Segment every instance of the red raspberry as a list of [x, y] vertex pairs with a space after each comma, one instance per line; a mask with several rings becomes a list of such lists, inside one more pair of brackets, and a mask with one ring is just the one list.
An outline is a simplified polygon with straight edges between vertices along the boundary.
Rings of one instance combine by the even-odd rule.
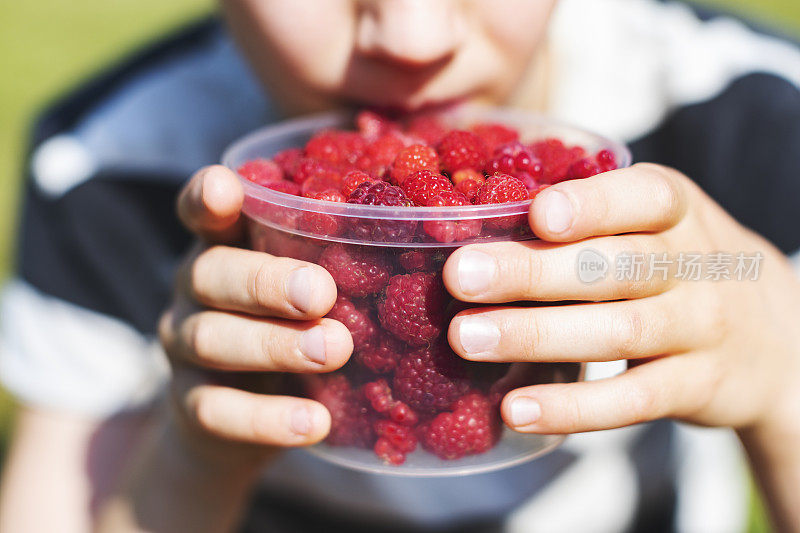
[[495, 123], [479, 123], [472, 126], [470, 130], [482, 139], [491, 153], [500, 145], [518, 141], [520, 133], [516, 130], [501, 124]]
[[365, 384], [362, 390], [365, 396], [374, 410], [381, 414], [388, 414], [392, 422], [406, 426], [413, 426], [417, 424], [419, 420], [418, 414], [405, 403], [401, 401], [394, 399], [390, 387], [385, 379], [379, 379], [379, 380]]
[[409, 453], [415, 450], [417, 445], [417, 438], [412, 428], [389, 420], [377, 420], [374, 425], [375, 434], [380, 438], [385, 438], [389, 440], [395, 449], [405, 453]]
[[299, 148], [290, 148], [277, 153], [273, 157], [273, 161], [280, 167], [286, 177], [292, 176], [295, 172], [299, 163], [303, 156], [302, 150]]
[[[334, 236], [339, 235], [343, 229], [340, 218], [336, 216], [324, 213], [318, 213], [310, 211], [306, 211], [301, 214], [299, 228], [317, 235]], [[321, 192], [317, 192], [307, 195], [309, 198], [324, 201], [341, 203], [345, 201], [345, 197], [337, 190], [333, 189], [328, 189]], [[303, 185], [304, 188], [311, 180], [307, 180]]]
[[484, 453], [493, 447], [499, 436], [501, 427], [498, 418], [489, 401], [486, 397], [478, 393], [470, 393], [459, 399], [455, 404], [452, 412], [441, 413], [422, 428], [422, 443], [425, 448], [443, 459], [452, 460], [474, 454]]
[[433, 341], [441, 334], [444, 303], [444, 291], [442, 282], [438, 275], [431, 273], [412, 273], [414, 274], [396, 275], [390, 279], [383, 298], [378, 304], [379, 319], [384, 328], [399, 339], [415, 346], [423, 346]]
[[350, 172], [342, 179], [341, 190], [346, 199], [350, 196], [355, 189], [362, 183], [367, 182], [374, 182], [378, 181], [370, 175], [365, 172], [356, 170]]
[[376, 337], [378, 330], [377, 326], [370, 316], [370, 312], [368, 307], [364, 305], [358, 305], [344, 296], [339, 295], [336, 302], [333, 307], [326, 316], [327, 317], [338, 321], [345, 325], [350, 332], [352, 337], [355, 350], [359, 350], [369, 345], [372, 340]]
[[395, 368], [398, 360], [407, 350], [406, 345], [387, 334], [378, 336], [365, 345], [362, 345], [356, 354], [355, 359], [373, 372], [379, 374], [387, 373]]
[[[476, 236], [480, 234], [482, 227], [482, 222], [479, 218], [470, 220], [448, 221], [439, 221], [427, 220], [423, 222], [423, 228], [425, 232], [439, 242], [449, 243], [450, 242], [463, 241]], [[456, 191], [444, 191], [429, 200], [427, 206], [432, 207], [459, 206], [469, 206], [471, 203], [464, 194]]]
[[602, 172], [606, 172], [614, 170], [618, 168], [616, 157], [612, 151], [605, 149], [600, 151], [596, 154], [595, 159], [600, 168]]
[[238, 174], [248, 180], [257, 184], [265, 186], [273, 182], [283, 180], [283, 172], [279, 166], [273, 161], [265, 159], [257, 159], [246, 162], [237, 169]]
[[589, 158], [582, 158], [572, 164], [567, 173], [567, 179], [584, 179], [601, 173], [602, 171], [599, 165]]
[[[484, 185], [479, 190], [475, 200], [475, 204], [497, 204], [529, 200], [529, 192], [521, 180], [505, 174], [497, 174], [488, 178]], [[503, 231], [526, 225], [526, 215], [514, 215], [487, 219], [483, 222], [487, 228], [497, 229]]]
[[485, 179], [478, 181], [471, 179], [462, 180], [456, 185], [455, 190], [463, 194], [471, 203], [475, 203], [479, 189], [483, 186]]
[[424, 413], [434, 413], [450, 409], [454, 401], [467, 392], [470, 386], [465, 371], [465, 363], [444, 344], [440, 343], [431, 346], [417, 349], [400, 360], [394, 376], [393, 389], [398, 398], [414, 409]]
[[519, 142], [515, 141], [498, 147], [493, 154], [492, 158], [486, 163], [486, 169], [489, 174], [503, 173], [516, 177], [525, 183], [527, 188], [532, 188], [538, 186], [537, 180], [542, 178], [543, 168], [541, 161], [537, 157], [533, 155], [532, 151]]
[[420, 115], [410, 120], [406, 129], [408, 134], [419, 139], [429, 146], [436, 146], [448, 131], [441, 121], [435, 117], [430, 115]]
[[549, 184], [542, 184], [537, 187], [537, 188], [529, 190], [529, 198], [532, 200], [542, 191], [550, 186]]
[[424, 206], [428, 205], [429, 200], [440, 193], [453, 190], [453, 184], [448, 178], [437, 172], [426, 170], [411, 173], [404, 181], [401, 186], [408, 198], [418, 206]]
[[403, 141], [397, 134], [389, 134], [380, 137], [366, 147], [363, 154], [356, 163], [357, 167], [367, 172], [376, 177], [384, 178], [387, 170], [399, 153], [406, 146]]
[[389, 171], [391, 182], [397, 185], [401, 185], [408, 175], [421, 170], [429, 170], [437, 173], [439, 169], [439, 161], [437, 153], [434, 149], [424, 145], [419, 144], [415, 144], [405, 148], [400, 151], [391, 166]]
[[296, 183], [286, 180], [281, 180], [279, 181], [270, 182], [265, 185], [267, 188], [291, 195], [300, 195], [300, 186]]
[[388, 132], [399, 129], [398, 125], [386, 117], [370, 110], [363, 110], [358, 113], [355, 120], [356, 126], [361, 135], [367, 140], [371, 141]]
[[304, 237], [295, 236], [290, 233], [273, 229], [266, 226], [254, 225], [251, 234], [251, 240], [253, 244], [253, 248], [259, 251], [264, 251], [279, 257], [288, 257], [308, 262], [317, 262], [317, 261], [323, 249], [318, 243], [321, 241]]
[[371, 447], [375, 440], [371, 414], [365, 400], [358, 390], [353, 388], [345, 375], [341, 374], [332, 374], [324, 376], [306, 376], [309, 387], [310, 397], [322, 403], [329, 411], [331, 415], [331, 430], [325, 441], [332, 445], [348, 446]]
[[580, 152], [566, 147], [560, 139], [550, 138], [530, 145], [531, 152], [542, 162], [543, 169], [542, 178], [546, 183], [556, 183], [565, 180], [570, 167], [575, 160], [583, 157], [583, 150], [579, 148]]
[[296, 183], [301, 184], [308, 179], [313, 177], [323, 179], [337, 183], [341, 181], [341, 175], [339, 167], [327, 161], [322, 161], [310, 158], [303, 158], [298, 161], [290, 175], [291, 179]]
[[429, 271], [434, 272], [440, 271], [448, 256], [442, 249], [409, 249], [398, 254], [398, 262], [403, 269], [407, 272]]
[[452, 183], [456, 186], [462, 182], [466, 180], [472, 180], [477, 182], [481, 184], [486, 180], [485, 175], [481, 172], [477, 171], [473, 169], [462, 169], [455, 172], [451, 177]]
[[406, 454], [395, 448], [389, 439], [382, 437], [377, 440], [373, 449], [375, 454], [386, 463], [396, 466], [402, 465], [406, 459]]
[[475, 134], [467, 131], [453, 130], [448, 133], [440, 142], [436, 148], [440, 159], [441, 168], [451, 175], [458, 170], [465, 169], [482, 170], [489, 156], [488, 150], [483, 140]]
[[379, 292], [386, 286], [392, 273], [392, 269], [388, 259], [383, 251], [367, 247], [349, 246], [337, 243], [327, 247], [319, 257], [318, 264], [329, 271], [334, 279], [340, 291], [346, 296], [363, 297]]
[[[403, 221], [369, 218], [357, 218], [352, 220], [352, 236], [363, 241], [371, 241], [407, 242], [413, 238], [416, 227], [416, 221]], [[411, 207], [413, 204], [399, 187], [393, 186], [383, 181], [361, 183], [349, 196], [348, 202], [363, 205], [379, 205], [393, 207]]]
[[349, 164], [353, 165], [363, 152], [367, 142], [357, 133], [348, 131], [332, 130], [327, 130], [315, 134], [307, 143], [305, 147], [305, 152], [306, 156], [320, 161], [326, 161], [335, 165]]
[[329, 192], [338, 192], [339, 187], [339, 183], [323, 176], [312, 176], [301, 183], [301, 195], [305, 197], [314, 198], [321, 194]]
[[528, 199], [528, 192], [523, 183], [518, 179], [506, 174], [497, 174], [488, 178], [485, 183], [478, 192], [477, 199], [477, 204], [497, 204], [521, 201]]

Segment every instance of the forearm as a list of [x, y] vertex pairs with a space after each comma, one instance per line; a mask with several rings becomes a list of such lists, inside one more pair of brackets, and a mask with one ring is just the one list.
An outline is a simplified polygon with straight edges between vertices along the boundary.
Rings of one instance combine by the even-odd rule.
[[779, 422], [773, 420], [753, 428], [739, 431], [739, 435], [746, 449], [755, 474], [766, 500], [775, 529], [782, 532], [800, 532], [800, 400], [793, 400], [784, 404], [786, 415], [782, 416]]
[[181, 533], [227, 532], [233, 530], [241, 517], [251, 489], [257, 479], [261, 462], [247, 457], [247, 449], [240, 456], [233, 451], [229, 456], [208, 454], [201, 450], [189, 449], [175, 427], [170, 425], [152, 440], [142, 452], [123, 487], [105, 506], [100, 516], [97, 532], [158, 532]]

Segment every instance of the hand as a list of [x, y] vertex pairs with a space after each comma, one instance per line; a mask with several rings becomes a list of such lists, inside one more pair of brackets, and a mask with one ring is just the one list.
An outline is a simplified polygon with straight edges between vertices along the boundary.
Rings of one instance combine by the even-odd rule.
[[[525, 301], [577, 301], [585, 303], [539, 307], [500, 306], [463, 311], [451, 321], [447, 338], [455, 351], [468, 360], [510, 362], [629, 360], [629, 370], [616, 377], [592, 382], [535, 385], [510, 392], [503, 401], [502, 414], [507, 424], [518, 431], [536, 433], [570, 433], [621, 427], [666, 416], [706, 425], [746, 428], [766, 424], [795, 424], [800, 417], [800, 283], [785, 258], [773, 246], [737, 223], [687, 178], [676, 171], [655, 165], [643, 164], [586, 179], [563, 182], [546, 189], [534, 201], [528, 217], [533, 230], [542, 240], [524, 243], [494, 243], [465, 246], [451, 255], [444, 268], [444, 282], [454, 297], [467, 302], [498, 304]], [[668, 255], [674, 261], [681, 252], [763, 253], [758, 281], [682, 281], [676, 278], [674, 264], [665, 281], [661, 275], [629, 281], [616, 280], [613, 267], [606, 277], [593, 283], [581, 283], [576, 273], [577, 255], [587, 247], [598, 251], [611, 261], [620, 253]]]
[[[330, 429], [330, 415], [323, 405], [311, 400], [270, 394], [271, 372], [315, 373], [336, 370], [349, 359], [353, 346], [350, 334], [343, 324], [323, 317], [336, 301], [336, 286], [327, 271], [317, 265], [219, 244], [203, 245], [187, 258], [177, 277], [174, 305], [161, 317], [159, 333], [173, 369], [172, 397], [181, 432], [193, 447], [206, 454], [262, 458], [275, 447], [310, 445], [324, 438]], [[185, 226], [208, 243], [238, 243], [243, 237], [240, 215], [244, 194], [236, 176], [224, 167], [210, 166], [194, 175], [178, 197], [178, 214]]]

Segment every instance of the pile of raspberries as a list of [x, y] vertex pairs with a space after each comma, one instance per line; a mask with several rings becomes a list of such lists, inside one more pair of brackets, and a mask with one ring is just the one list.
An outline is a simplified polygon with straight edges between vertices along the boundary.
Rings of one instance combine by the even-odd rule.
[[[617, 168], [616, 157], [609, 149], [590, 155], [581, 146], [567, 146], [560, 139], [550, 138], [525, 144], [516, 129], [497, 123], [477, 123], [466, 130], [450, 129], [434, 116], [420, 116], [400, 123], [370, 111], [361, 111], [356, 118], [357, 131], [323, 130], [314, 135], [303, 148], [291, 148], [275, 154], [272, 159], [257, 159], [246, 162], [237, 169], [241, 176], [259, 185], [285, 193], [322, 201], [395, 207], [456, 207], [526, 201], [550, 185], [569, 179], [585, 178]], [[296, 228], [321, 237], [349, 237], [354, 239], [399, 242], [424, 241], [450, 243], [505, 232], [525, 224], [524, 216], [480, 220], [440, 221], [391, 223], [332, 216], [322, 213], [307, 212], [298, 220], [292, 220]]]
[[[464, 305], [452, 299], [444, 289], [440, 271], [454, 245], [429, 247], [344, 244], [324, 236], [345, 236], [362, 241], [455, 243], [492, 231], [508, 232], [514, 225], [526, 223], [516, 217], [458, 220], [427, 220], [420, 224], [408, 220], [346, 219], [321, 212], [305, 212], [293, 220], [294, 228], [307, 230], [318, 238], [309, 238], [253, 222], [250, 235], [255, 249], [319, 264], [330, 272], [337, 285], [338, 298], [327, 317], [340, 321], [351, 331], [355, 354], [343, 368], [331, 374], [303, 376], [308, 395], [326, 405], [333, 418], [327, 444], [371, 449], [385, 464], [403, 465], [408, 454], [420, 448], [448, 461], [489, 451], [497, 442], [503, 429], [498, 406], [506, 392], [524, 383], [512, 383], [506, 375], [510, 365], [468, 362], [455, 355], [445, 340], [446, 324]], [[545, 187], [566, 179], [582, 178], [616, 168], [615, 155], [605, 150], [589, 157], [581, 147], [569, 147], [555, 138], [524, 145], [517, 131], [501, 124], [479, 123], [466, 130], [450, 130], [433, 117], [414, 118], [402, 124], [370, 112], [361, 112], [356, 119], [358, 131], [325, 130], [313, 136], [303, 148], [287, 149], [270, 159], [249, 160], [238, 171], [240, 175], [265, 187], [322, 201], [394, 207], [433, 206], [464, 206], [524, 201], [533, 197]]]

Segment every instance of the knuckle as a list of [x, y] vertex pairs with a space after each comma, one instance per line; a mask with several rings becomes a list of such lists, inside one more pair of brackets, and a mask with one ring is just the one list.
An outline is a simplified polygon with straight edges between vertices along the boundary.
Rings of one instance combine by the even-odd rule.
[[217, 413], [215, 406], [214, 393], [207, 388], [201, 386], [190, 391], [188, 395], [188, 409], [191, 417], [201, 429], [207, 432], [215, 432], [218, 424]]
[[541, 318], [537, 313], [533, 312], [524, 318], [519, 326], [513, 329], [519, 332], [519, 337], [520, 344], [518, 348], [522, 354], [524, 354], [526, 359], [532, 359], [535, 355], [538, 347], [542, 346], [547, 344], [547, 335]]
[[166, 348], [171, 346], [174, 338], [174, 328], [173, 324], [174, 318], [174, 311], [171, 307], [161, 315], [158, 322], [157, 331], [160, 343]]
[[629, 411], [630, 423], [633, 424], [644, 422], [661, 417], [657, 391], [648, 383], [644, 383], [637, 380], [631, 380], [628, 385], [621, 394], [620, 401], [620, 409]]
[[614, 322], [613, 330], [614, 335], [613, 343], [620, 359], [628, 359], [638, 355], [642, 352], [643, 342], [643, 320], [640, 310], [632, 309], [621, 313]]
[[685, 203], [684, 200], [683, 176], [678, 172], [664, 166], [644, 163], [640, 165], [646, 170], [652, 184], [653, 194], [659, 209], [662, 221], [666, 224], [671, 225], [675, 223], [683, 216]]
[[510, 279], [519, 279], [524, 280], [525, 286], [525, 295], [531, 295], [535, 293], [537, 288], [542, 286], [542, 280], [544, 268], [540, 254], [533, 253], [529, 250], [523, 251], [524, 257], [519, 263], [516, 274], [520, 277], [511, 277]]
[[254, 406], [251, 411], [249, 419], [250, 431], [254, 440], [258, 442], [270, 442], [275, 441], [278, 431], [274, 427], [270, 416], [266, 409], [261, 408], [258, 406]]
[[290, 370], [289, 365], [286, 364], [285, 358], [278, 356], [278, 354], [284, 354], [289, 352], [290, 350], [283, 347], [283, 343], [272, 327], [267, 327], [258, 333], [258, 344], [260, 348], [260, 352], [266, 366], [273, 371], [286, 371]]
[[254, 305], [263, 308], [272, 308], [274, 292], [272, 285], [274, 264], [266, 260], [261, 262], [257, 268], [250, 273], [247, 282], [247, 291], [250, 299]]
[[214, 359], [214, 340], [216, 335], [214, 321], [211, 315], [205, 312], [201, 312], [193, 317], [190, 321], [188, 339], [188, 345], [191, 352], [191, 357], [195, 359], [200, 363], [211, 363]]

